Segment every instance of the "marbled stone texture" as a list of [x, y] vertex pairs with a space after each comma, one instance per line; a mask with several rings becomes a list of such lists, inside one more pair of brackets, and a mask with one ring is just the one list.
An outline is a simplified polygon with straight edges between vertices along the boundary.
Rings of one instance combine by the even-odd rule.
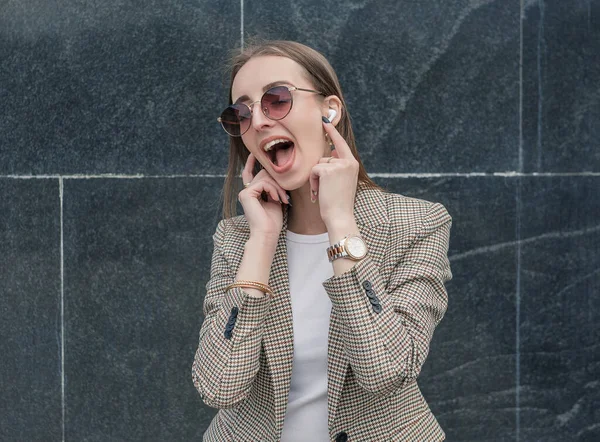
[[222, 183], [222, 179], [150, 179], [128, 180], [114, 179], [66, 180], [64, 193], [65, 295], [65, 316], [66, 436], [67, 440], [126, 440], [130, 441], [199, 440], [215, 412], [204, 406], [192, 383], [191, 369], [202, 319], [202, 302], [210, 264], [212, 237], [219, 213], [214, 197]]
[[10, 1], [0, 7], [0, 174], [32, 174], [137, 173], [150, 174], [199, 173], [209, 170], [223, 171], [226, 163], [226, 136], [215, 119], [227, 103], [227, 80], [223, 67], [229, 50], [239, 43], [240, 9], [226, 2], [158, 0], [146, 5], [118, 0], [103, 2], [84, 2], [69, 0], [60, 2], [60, 9], [42, 2]]
[[523, 30], [523, 113], [524, 167], [527, 172], [600, 172], [600, 0], [575, 1], [569, 2], [555, 0], [550, 1], [529, 1], [524, 11]]
[[523, 203], [521, 235], [522, 239], [520, 340], [520, 383], [522, 440], [552, 442], [571, 440], [584, 441], [600, 440], [600, 317], [600, 199], [598, 195], [600, 177], [523, 178], [522, 199]]
[[57, 179], [35, 180], [18, 180], [0, 178], [0, 356], [0, 441], [37, 441], [60, 440], [62, 436], [61, 391], [61, 309], [60, 264], [60, 224], [59, 183]]

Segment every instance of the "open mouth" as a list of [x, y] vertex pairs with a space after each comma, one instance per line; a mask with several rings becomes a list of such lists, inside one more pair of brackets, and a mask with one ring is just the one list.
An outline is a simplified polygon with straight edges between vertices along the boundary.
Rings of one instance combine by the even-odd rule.
[[290, 141], [285, 141], [281, 140], [283, 141], [278, 142], [269, 148], [270, 149], [266, 152], [274, 166], [281, 168], [288, 164], [293, 157], [294, 143]]

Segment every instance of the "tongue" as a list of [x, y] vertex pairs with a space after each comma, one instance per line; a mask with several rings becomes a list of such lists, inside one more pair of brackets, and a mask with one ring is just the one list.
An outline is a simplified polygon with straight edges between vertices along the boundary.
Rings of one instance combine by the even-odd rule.
[[277, 149], [275, 153], [275, 158], [276, 162], [275, 163], [278, 167], [282, 167], [283, 166], [288, 162], [291, 157], [292, 151], [292, 146], [289, 147], [284, 149], [284, 148]]

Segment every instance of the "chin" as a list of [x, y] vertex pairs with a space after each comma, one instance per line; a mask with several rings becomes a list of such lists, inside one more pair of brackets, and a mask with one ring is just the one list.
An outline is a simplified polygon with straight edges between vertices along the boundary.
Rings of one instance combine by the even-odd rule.
[[292, 174], [294, 175], [287, 176], [282, 179], [276, 180], [279, 185], [286, 191], [291, 191], [296, 190], [304, 186], [309, 180], [309, 175], [303, 176]]

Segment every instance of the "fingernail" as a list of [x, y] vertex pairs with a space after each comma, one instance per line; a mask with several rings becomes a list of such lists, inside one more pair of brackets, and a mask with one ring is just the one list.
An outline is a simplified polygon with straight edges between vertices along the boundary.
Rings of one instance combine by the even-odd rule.
[[322, 116], [322, 118], [323, 122], [329, 124], [330, 122], [328, 118], [324, 116]]
[[316, 203], [316, 197], [314, 200], [312, 196], [311, 195], [311, 201], [312, 203]]
[[317, 196], [317, 191], [313, 190], [311, 191], [314, 196]]
[[290, 193], [286, 193], [287, 203], [290, 207], [292, 207], [291, 198], [289, 194]]

